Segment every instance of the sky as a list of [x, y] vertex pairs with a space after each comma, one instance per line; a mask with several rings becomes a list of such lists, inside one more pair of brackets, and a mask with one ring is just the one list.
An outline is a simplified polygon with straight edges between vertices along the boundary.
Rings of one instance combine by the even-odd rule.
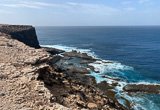
[[0, 0], [0, 24], [27, 24], [37, 26], [107, 26], [140, 25], [160, 25], [160, 0]]

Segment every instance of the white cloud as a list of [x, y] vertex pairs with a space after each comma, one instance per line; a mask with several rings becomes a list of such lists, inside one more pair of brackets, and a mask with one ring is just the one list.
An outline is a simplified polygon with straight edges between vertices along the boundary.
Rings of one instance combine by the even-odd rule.
[[80, 11], [86, 13], [103, 14], [113, 14], [119, 12], [119, 9], [113, 7], [102, 5], [104, 4], [93, 4], [81, 3], [69, 2], [65, 5], [68, 5], [68, 7], [72, 8], [73, 11]]
[[49, 3], [45, 2], [31, 1], [27, 1], [13, 0], [16, 2], [8, 2], [1, 4], [0, 2], [0, 6], [2, 7], [17, 8], [26, 8], [37, 9], [52, 8], [58, 10], [63, 10], [71, 12], [87, 13], [96, 14], [103, 14], [108, 15], [113, 14], [119, 11], [119, 9], [112, 7], [103, 5], [103, 4], [82, 3], [71, 2], [63, 3]]
[[[149, 19], [152, 24], [154, 20], [155, 22], [159, 23], [157, 16], [159, 15], [159, 11], [156, 10], [155, 14], [153, 14], [153, 10], [150, 10], [150, 8], [149, 4], [154, 1], [150, 0], [121, 0], [119, 3], [119, 0], [118, 1], [119, 5], [118, 7], [116, 3], [111, 6], [112, 5], [100, 4], [103, 2], [99, 1], [98, 2], [100, 3], [96, 4], [91, 1], [86, 3], [85, 0], [82, 4], [81, 0], [73, 0], [76, 2], [61, 2], [61, 0], [54, 2], [56, 0], [50, 0], [50, 2], [46, 2], [49, 0], [0, 0], [0, 13], [1, 15], [0, 20], [1, 22], [10, 23], [30, 24], [43, 25], [115, 25], [136, 24], [145, 24], [145, 19]], [[152, 7], [155, 11], [155, 8], [157, 8], [152, 6], [151, 9]], [[6, 13], [13, 13], [12, 15]], [[26, 10], [28, 9], [33, 9], [31, 10]], [[147, 13], [148, 9], [150, 11]], [[64, 0], [62, 1], [66, 1], [68, 0]], [[141, 6], [145, 5], [145, 7]]]
[[0, 3], [0, 6], [14, 8], [29, 8], [38, 9], [46, 7], [48, 7], [51, 6], [49, 7], [57, 6], [57, 4], [48, 3], [44, 2], [39, 2], [33, 1], [35, 2], [31, 1], [26, 1], [14, 0], [14, 2], [10, 2], [12, 3], [8, 2]]
[[1, 4], [1, 6], [13, 8], [32, 8], [39, 9], [40, 7], [39, 6], [31, 5], [24, 4], [20, 3], [16, 4]]

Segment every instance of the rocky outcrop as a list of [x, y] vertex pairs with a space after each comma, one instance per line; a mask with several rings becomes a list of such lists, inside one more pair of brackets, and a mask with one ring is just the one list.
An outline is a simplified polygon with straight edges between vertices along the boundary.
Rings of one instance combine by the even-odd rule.
[[[37, 71], [42, 68], [44, 68], [48, 65], [43, 62], [47, 62], [47, 59], [50, 59], [50, 55], [48, 53], [41, 49], [37, 49], [31, 48], [16, 40], [11, 38], [11, 36], [7, 35], [1, 33], [0, 36], [0, 86], [0, 110], [22, 110], [26, 109], [33, 110], [38, 110], [42, 108], [50, 109], [50, 103], [49, 99], [51, 95], [48, 89], [44, 86], [44, 82], [36, 80], [38, 76]], [[56, 106], [58, 106], [57, 103]]]
[[[67, 52], [60, 50], [52, 48], [40, 48], [35, 31], [35, 29], [31, 26], [4, 25], [0, 25], [0, 90], [0, 110], [64, 110], [120, 110], [133, 109], [132, 104], [126, 99], [122, 97], [125, 105], [121, 105], [117, 99], [117, 95], [115, 89], [119, 84], [120, 79], [116, 78], [112, 78], [106, 75], [101, 76], [109, 80], [112, 80], [112, 83], [108, 83], [107, 80], [97, 84], [95, 78], [95, 77], [89, 75], [91, 71], [93, 71], [98, 74], [98, 71], [94, 67], [89, 64], [94, 63], [99, 60], [89, 56], [85, 53], [81, 53], [76, 51]], [[134, 84], [128, 84], [122, 89], [127, 93], [139, 92], [148, 93], [160, 94], [160, 85]], [[111, 62], [105, 62], [108, 63], [113, 63]]]
[[53, 55], [59, 54], [65, 52], [65, 51], [53, 48], [45, 47], [42, 48], [46, 50], [44, 51], [46, 51]]
[[[12, 36], [2, 33], [0, 33], [0, 89], [1, 87], [0, 96], [0, 109], [5, 110], [48, 110], [103, 110], [101, 109], [108, 110], [125, 110], [125, 108], [115, 100], [110, 99], [105, 93], [96, 87], [96, 82], [94, 78], [83, 73], [82, 70], [77, 70], [75, 65], [80, 64], [83, 55], [84, 59], [88, 61], [92, 60], [84, 54], [77, 56], [77, 53], [72, 54], [72, 57], [68, 55], [64, 56], [52, 55], [42, 48], [40, 49], [35, 49], [28, 46], [17, 40], [12, 38]], [[67, 68], [66, 59], [68, 59], [71, 64], [72, 62], [75, 69], [71, 68]], [[58, 66], [60, 62], [64, 63], [65, 65]], [[83, 62], [84, 68], [87, 63]], [[78, 60], [78, 63], [74, 62]]]
[[31, 47], [37, 48], [41, 48], [40, 47], [37, 37], [36, 32], [34, 27], [26, 25], [2, 25], [1, 23], [0, 27], [0, 31], [1, 33], [5, 33], [11, 35], [11, 37], [20, 41]]
[[87, 60], [93, 62], [97, 60], [93, 58], [94, 57], [89, 56], [85, 53], [81, 53], [74, 50], [75, 51], [70, 52], [66, 52], [63, 54], [64, 56], [73, 57], [82, 58], [80, 59]]
[[125, 90], [123, 91], [132, 92], [138, 92], [147, 93], [160, 94], [160, 84], [127, 84], [123, 89]]
[[[63, 57], [56, 62], [55, 61], [54, 66], [64, 71], [66, 71], [72, 73], [78, 73], [85, 74], [89, 74], [91, 70], [94, 70], [94, 68], [88, 64], [95, 62], [97, 60], [93, 58], [92, 57], [87, 55], [86, 53], [81, 53], [76, 51], [72, 51], [70, 52], [63, 52], [62, 55]], [[53, 65], [53, 62], [52, 63]]]
[[47, 67], [49, 68], [42, 69], [39, 71], [39, 75], [38, 80], [43, 81], [47, 88], [49, 89], [52, 96], [50, 99], [50, 100], [52, 103], [56, 102], [74, 110], [80, 110], [84, 109], [89, 110], [103, 110], [101, 109], [108, 110], [112, 109], [117, 110], [125, 110], [125, 108], [116, 101], [111, 99], [100, 90], [95, 86], [96, 84], [94, 77], [86, 76], [83, 74], [78, 73], [74, 74], [69, 72], [63, 71], [65, 72], [60, 72], [53, 67]]

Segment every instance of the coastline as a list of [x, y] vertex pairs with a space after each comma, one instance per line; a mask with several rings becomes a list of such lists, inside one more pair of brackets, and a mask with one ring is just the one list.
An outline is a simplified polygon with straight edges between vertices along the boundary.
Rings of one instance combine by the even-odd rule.
[[78, 54], [86, 53], [89, 57], [90, 55], [93, 59], [97, 59], [93, 62], [89, 62], [88, 66], [89, 65], [91, 65], [90, 71], [88, 75], [94, 77], [98, 86], [97, 87], [99, 88], [112, 99], [117, 101], [121, 104], [128, 109], [132, 109], [137, 110], [142, 109], [147, 110], [150, 108], [146, 108], [146, 105], [140, 105], [138, 101], [144, 102], [147, 101], [146, 103], [150, 104], [152, 103], [152, 106], [150, 106], [151, 109], [154, 105], [154, 109], [157, 106], [155, 105], [150, 101], [148, 100], [143, 100], [146, 98], [144, 97], [142, 98], [141, 94], [145, 95], [150, 94], [160, 94], [160, 84], [156, 82], [146, 82], [142, 81], [136, 82], [129, 82], [126, 80], [124, 80], [119, 77], [112, 76], [108, 75], [104, 72], [109, 72], [110, 70], [115, 71], [127, 70], [132, 71], [134, 70], [134, 68], [122, 64], [118, 62], [108, 60], [104, 60], [97, 57], [94, 53], [87, 49], [79, 49], [75, 47], [70, 47], [59, 45], [42, 45], [42, 47], [47, 47], [52, 48], [57, 47], [55, 48], [60, 49], [67, 52], [74, 53], [76, 50]]
[[[22, 92], [22, 89], [26, 90], [23, 94], [28, 92], [31, 96], [29, 97], [35, 97], [35, 99], [31, 99], [32, 103], [31, 109], [41, 109], [48, 108], [56, 110], [57, 105], [55, 104], [60, 104], [58, 110], [61, 106], [63, 110], [72, 109], [76, 110], [83, 109], [93, 109], [97, 110], [100, 109], [108, 110], [113, 109], [122, 110], [133, 109], [134, 104], [124, 97], [118, 96], [120, 99], [117, 98], [117, 94], [124, 92], [131, 93], [141, 92], [142, 93], [154, 93], [159, 94], [160, 85], [156, 84], [157, 85], [149, 84], [151, 85], [142, 84], [137, 86], [137, 84], [129, 85], [125, 82], [126, 86], [123, 85], [121, 79], [105, 76], [106, 80], [98, 83], [96, 81], [96, 76], [100, 71], [95, 69], [97, 68], [90, 64], [102, 64], [100, 63], [110, 64], [114, 63], [110, 61], [104, 61], [91, 56], [84, 52], [78, 52], [78, 50], [68, 51], [61, 50], [52, 48], [45, 48], [35, 49], [28, 46], [12, 38], [12, 35], [1, 34], [0, 36], [1, 40], [0, 44], [1, 49], [2, 59], [0, 60], [1, 64], [1, 78], [1, 87], [6, 88], [3, 84], [9, 84], [8, 88], [12, 86], [11, 81], [16, 83], [12, 83], [18, 85], [22, 80], [23, 84], [20, 84], [21, 89], [17, 86], [11, 91], [15, 91]], [[27, 97], [22, 96], [18, 102], [12, 105], [16, 107], [21, 105], [24, 101], [29, 105], [29, 99], [27, 102]], [[1, 93], [1, 98], [2, 96], [5, 103], [11, 97], [7, 97], [5, 93]], [[14, 100], [18, 100], [18, 94], [12, 92], [11, 96], [15, 95]], [[13, 65], [15, 70], [14, 72], [10, 72], [7, 68], [12, 68]], [[32, 87], [27, 91], [27, 85], [34, 85], [36, 88]], [[44, 100], [41, 102], [35, 102], [38, 100]], [[21, 107], [23, 110], [26, 106], [25, 105]], [[33, 94], [32, 95], [31, 91], [36, 93]], [[2, 109], [5, 106], [1, 105]], [[19, 55], [15, 53], [22, 53]], [[34, 33], [34, 37], [37, 35]], [[150, 91], [151, 88], [154, 91]], [[121, 91], [115, 91], [119, 89]], [[8, 61], [5, 59], [10, 59]], [[11, 38], [7, 38], [7, 36]], [[123, 101], [123, 103], [119, 102]]]
[[[0, 63], [0, 86], [2, 90], [0, 94], [0, 109], [6, 110], [10, 109], [14, 110], [27, 109], [39, 110], [48, 109], [56, 110], [60, 109], [64, 110], [95, 109], [111, 109], [124, 110], [126, 109], [116, 101], [111, 100], [107, 96], [103, 94], [103, 92], [94, 86], [96, 83], [94, 77], [86, 76], [80, 68], [71, 68], [67, 70], [69, 71], [64, 71], [62, 67], [58, 69], [55, 65], [55, 62], [59, 61], [62, 57], [55, 54], [55, 55], [49, 53], [46, 51], [57, 53], [56, 49], [48, 49], [44, 48], [36, 49], [32, 47], [25, 45], [22, 41], [23, 38], [19, 41], [13, 38], [13, 36], [6, 33], [0, 33], [0, 52], [1, 56]], [[12, 30], [18, 35], [24, 36], [23, 35], [20, 30], [15, 32], [16, 28]], [[92, 59], [85, 54], [81, 54], [77, 53], [76, 55], [85, 56], [85, 59]], [[26, 36], [29, 37], [35, 37], [36, 33], [34, 36]], [[31, 31], [26, 30], [29, 34]], [[88, 72], [85, 68], [84, 71]], [[13, 27], [15, 26], [10, 26]]]

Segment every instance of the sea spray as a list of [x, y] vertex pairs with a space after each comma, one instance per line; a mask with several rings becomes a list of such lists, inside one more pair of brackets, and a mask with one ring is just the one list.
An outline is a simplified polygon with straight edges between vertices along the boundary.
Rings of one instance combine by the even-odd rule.
[[[98, 84], [99, 82], [105, 81], [109, 84], [111, 84], [117, 82], [118, 84], [114, 89], [114, 90], [116, 93], [116, 97], [119, 102], [123, 105], [125, 106], [126, 104], [125, 99], [131, 102], [132, 109], [137, 110], [150, 110], [154, 108], [154, 110], [160, 110], [157, 108], [159, 108], [153, 101], [149, 100], [149, 98], [142, 95], [137, 94], [135, 95], [130, 95], [126, 92], [123, 91], [123, 87], [130, 81], [131, 82], [135, 82], [137, 85], [137, 82], [139, 82], [138, 84], [144, 84], [142, 83], [149, 84], [155, 84], [153, 83], [148, 82], [146, 83], [145, 81], [137, 79], [136, 81], [131, 81], [131, 79], [127, 79], [129, 78], [125, 76], [128, 72], [128, 71], [134, 74], [134, 68], [130, 66], [124, 65], [120, 63], [115, 61], [105, 60], [100, 59], [96, 54], [89, 49], [79, 49], [75, 47], [71, 47], [60, 45], [41, 45], [42, 47], [46, 47], [55, 48], [66, 51], [66, 52], [70, 52], [74, 50], [81, 53], [87, 53], [87, 55], [91, 56], [96, 59], [97, 59], [97, 61], [93, 63], [90, 63], [89, 65], [94, 67], [95, 70], [90, 72], [90, 74], [88, 75], [94, 76]], [[117, 80], [114, 80], [119, 78], [121, 80], [115, 81]], [[106, 75], [108, 77], [103, 77]], [[149, 96], [152, 97], [152, 96], [153, 95]], [[153, 106], [150, 106], [151, 105]]]

